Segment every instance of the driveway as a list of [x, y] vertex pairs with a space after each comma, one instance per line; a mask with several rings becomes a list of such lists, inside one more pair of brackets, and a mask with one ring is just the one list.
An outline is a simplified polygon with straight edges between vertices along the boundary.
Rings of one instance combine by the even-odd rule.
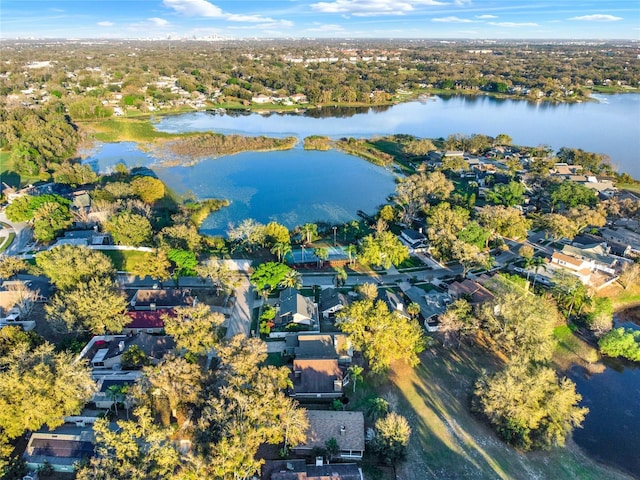
[[252, 317], [252, 313], [254, 306], [255, 293], [253, 287], [251, 286], [247, 277], [242, 276], [239, 284], [235, 291], [235, 298], [234, 305], [227, 323], [227, 331], [226, 338], [229, 339], [237, 335], [249, 336]]

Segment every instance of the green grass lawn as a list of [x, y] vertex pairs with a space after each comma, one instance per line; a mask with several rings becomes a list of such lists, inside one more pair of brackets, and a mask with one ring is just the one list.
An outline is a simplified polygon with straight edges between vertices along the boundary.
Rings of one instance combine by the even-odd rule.
[[117, 271], [132, 272], [136, 266], [142, 263], [147, 262], [151, 254], [150, 252], [122, 250], [105, 250], [101, 252], [111, 259]]
[[10, 157], [9, 152], [4, 151], [0, 151], [0, 177], [4, 183], [10, 186], [19, 188], [27, 185], [37, 183], [42, 179], [38, 176], [26, 176], [17, 172], [14, 166], [14, 164]]
[[[626, 479], [631, 478], [613, 469], [600, 465], [585, 456], [570, 440], [567, 447], [545, 452], [522, 453], [504, 444], [482, 419], [470, 413], [469, 404], [475, 382], [483, 369], [493, 371], [497, 368], [496, 359], [477, 347], [464, 346], [459, 350], [448, 350], [438, 347], [420, 354], [422, 362], [415, 370], [402, 363], [394, 364], [389, 376], [390, 381], [378, 385], [367, 383], [358, 386], [358, 391], [349, 404], [349, 410], [364, 410], [369, 399], [378, 396], [384, 396], [392, 405], [393, 409], [407, 418], [413, 430], [405, 462], [398, 467], [397, 477], [405, 480], [452, 479]], [[393, 475], [383, 475], [376, 473], [377, 478], [393, 479]]]
[[109, 119], [97, 122], [86, 123], [82, 124], [90, 130], [94, 131], [94, 135], [97, 140], [104, 142], [131, 141], [136, 142], [151, 142], [158, 139], [178, 138], [179, 136], [156, 130], [150, 119], [117, 118], [119, 119]]
[[620, 190], [626, 190], [635, 193], [640, 194], [640, 183], [619, 183], [615, 186]]
[[2, 244], [0, 244], [0, 253], [3, 253], [12, 243], [15, 237], [15, 233], [14, 232], [10, 232], [4, 240]]

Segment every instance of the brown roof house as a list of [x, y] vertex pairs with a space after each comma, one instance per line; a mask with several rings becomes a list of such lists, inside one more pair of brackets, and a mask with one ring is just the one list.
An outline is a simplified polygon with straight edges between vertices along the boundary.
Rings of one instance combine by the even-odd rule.
[[306, 440], [300, 445], [293, 448], [295, 453], [301, 455], [308, 455], [314, 447], [325, 448], [326, 442], [333, 438], [337, 441], [339, 448], [338, 458], [349, 460], [361, 460], [365, 449], [364, 415], [360, 411], [316, 411], [308, 410], [307, 414], [309, 422], [309, 427]]
[[330, 334], [309, 334], [301, 333], [296, 335], [288, 335], [285, 339], [286, 347], [285, 354], [299, 359], [337, 359], [340, 365], [347, 365], [351, 364], [353, 355], [353, 348], [350, 340], [348, 336], [340, 333]]
[[289, 460], [267, 461], [262, 468], [262, 480], [363, 480], [363, 475], [361, 470], [356, 463], [340, 463], [324, 464], [322, 457], [313, 465], [307, 464], [304, 459]]
[[293, 363], [293, 370], [291, 376], [293, 387], [290, 391], [290, 396], [297, 399], [333, 399], [342, 397], [343, 393], [343, 382], [344, 374], [338, 363], [338, 359], [295, 359]]

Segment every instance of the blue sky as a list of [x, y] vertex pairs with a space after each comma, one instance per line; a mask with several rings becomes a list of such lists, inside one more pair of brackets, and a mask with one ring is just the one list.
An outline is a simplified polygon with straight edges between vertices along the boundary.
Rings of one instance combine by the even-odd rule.
[[0, 38], [30, 37], [89, 38], [136, 38], [203, 37], [213, 35], [236, 38], [273, 37], [411, 38], [447, 38], [640, 39], [640, 0], [552, 0], [532, 2], [517, 0], [316, 0], [261, 1], [177, 0], [0, 0]]

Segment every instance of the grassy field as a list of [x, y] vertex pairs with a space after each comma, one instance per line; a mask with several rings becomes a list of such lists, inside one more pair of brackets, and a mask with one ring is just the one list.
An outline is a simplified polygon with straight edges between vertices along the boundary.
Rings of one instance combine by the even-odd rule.
[[137, 265], [147, 262], [151, 253], [142, 251], [124, 250], [106, 250], [101, 252], [111, 259], [117, 271], [121, 271], [130, 272], [134, 270]]
[[629, 307], [640, 305], [640, 285], [631, 286], [625, 290], [621, 285], [615, 283], [599, 292], [597, 296], [610, 298], [613, 304], [614, 310], [618, 310]]
[[624, 190], [629, 191], [633, 193], [640, 194], [640, 183], [619, 183], [615, 186], [620, 190]]
[[0, 177], [4, 183], [13, 187], [21, 187], [38, 182], [41, 180], [39, 176], [28, 176], [22, 175], [16, 172], [13, 161], [10, 158], [9, 152], [0, 151]]
[[97, 122], [86, 122], [82, 123], [83, 127], [92, 133], [97, 140], [104, 142], [131, 141], [134, 142], [151, 142], [160, 139], [178, 138], [179, 136], [163, 132], [157, 131], [151, 121], [146, 119], [120, 118], [118, 119], [109, 119]]
[[[407, 417], [413, 430], [406, 461], [398, 467], [397, 477], [406, 480], [445, 479], [611, 479], [630, 479], [626, 475], [590, 460], [571, 441], [566, 447], [547, 452], [522, 453], [504, 444], [482, 420], [470, 413], [469, 404], [474, 382], [483, 370], [493, 371], [497, 367], [496, 360], [477, 347], [464, 346], [458, 351], [449, 351], [439, 347], [423, 353], [421, 365], [413, 369], [402, 363], [394, 364], [389, 377], [392, 382], [376, 386], [366, 384], [360, 387], [348, 409], [360, 410], [366, 408], [367, 400], [377, 395], [387, 398], [395, 411]], [[374, 467], [367, 468], [369, 479], [392, 479], [393, 475]]]

